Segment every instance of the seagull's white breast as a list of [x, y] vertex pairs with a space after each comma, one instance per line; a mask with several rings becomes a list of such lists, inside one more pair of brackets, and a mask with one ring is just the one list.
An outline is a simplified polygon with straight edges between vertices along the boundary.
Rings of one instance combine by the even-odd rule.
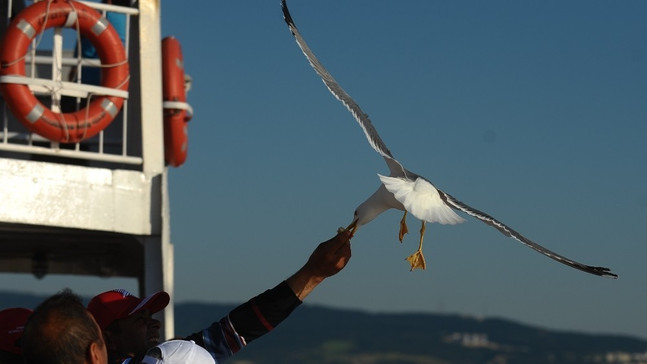
[[430, 223], [453, 224], [465, 221], [453, 211], [442, 199], [437, 189], [431, 183], [424, 179], [419, 177], [413, 180], [407, 178], [393, 177], [388, 177], [379, 175], [380, 179], [388, 191], [392, 193], [397, 200], [402, 203], [406, 210], [419, 219]]

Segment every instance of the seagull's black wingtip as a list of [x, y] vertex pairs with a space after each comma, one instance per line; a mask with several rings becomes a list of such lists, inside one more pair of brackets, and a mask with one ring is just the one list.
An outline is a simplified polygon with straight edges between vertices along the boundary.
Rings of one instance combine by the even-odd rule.
[[588, 268], [587, 272], [604, 277], [605, 277], [613, 279], [618, 279], [618, 275], [610, 271], [610, 269], [605, 267], [588, 267]]
[[285, 22], [290, 26], [295, 26], [292, 18], [287, 7], [286, 0], [281, 0], [281, 7], [283, 14]]

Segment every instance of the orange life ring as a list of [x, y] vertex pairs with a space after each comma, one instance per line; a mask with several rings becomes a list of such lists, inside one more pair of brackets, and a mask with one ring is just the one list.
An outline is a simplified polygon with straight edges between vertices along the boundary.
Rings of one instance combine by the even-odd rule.
[[190, 106], [186, 103], [185, 78], [181, 48], [179, 41], [173, 37], [167, 37], [162, 40], [162, 60], [164, 115], [164, 133], [165, 159], [168, 164], [175, 167], [182, 165], [186, 160], [188, 149], [188, 121], [192, 118]]
[[[112, 25], [95, 10], [81, 3], [71, 0], [49, 0], [35, 3], [22, 11], [13, 19], [5, 34], [0, 52], [0, 75], [8, 75], [25, 76], [25, 56], [31, 41], [40, 33], [50, 27], [69, 27], [75, 29], [78, 24], [81, 35], [87, 38], [97, 50], [102, 66], [102, 77], [101, 86], [115, 89], [128, 90], [129, 68], [124, 48], [118, 34]], [[75, 112], [63, 113], [55, 113], [39, 101], [25, 84], [11, 83], [0, 83], [0, 89], [10, 110], [29, 130], [51, 140], [66, 143], [74, 143], [92, 137], [109, 125], [122, 107], [124, 99], [116, 96], [98, 95], [92, 98], [88, 106]]]

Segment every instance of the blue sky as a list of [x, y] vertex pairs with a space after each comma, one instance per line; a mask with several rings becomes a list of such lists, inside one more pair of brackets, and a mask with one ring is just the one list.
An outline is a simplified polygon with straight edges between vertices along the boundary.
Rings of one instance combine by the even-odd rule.
[[[391, 151], [409, 169], [430, 179], [436, 186], [477, 209], [489, 213], [545, 247], [586, 264], [608, 266], [621, 276], [617, 281], [593, 276], [556, 263], [472, 218], [457, 226], [428, 225], [425, 242], [428, 270], [410, 272], [405, 257], [416, 250], [418, 222], [409, 217], [411, 233], [401, 245], [396, 238], [400, 213], [390, 210], [359, 230], [352, 242], [353, 257], [345, 271], [323, 283], [308, 299], [307, 303], [378, 312], [436, 312], [507, 318], [544, 327], [574, 331], [630, 334], [647, 338], [647, 320], [644, 315], [647, 245], [647, 26], [647, 1], [405, 1], [364, 0], [296, 1], [287, 2], [301, 33], [327, 69], [368, 114]], [[389, 172], [381, 158], [370, 148], [354, 119], [330, 94], [307, 63], [283, 22], [279, 0], [218, 1], [196, 0], [188, 3], [162, 0], [163, 35], [174, 35], [182, 42], [186, 70], [194, 79], [189, 101], [196, 111], [190, 126], [189, 156], [186, 165], [170, 171], [172, 238], [176, 251], [176, 301], [240, 302], [281, 281], [299, 268], [317, 245], [351, 222], [353, 210], [380, 184], [376, 174]], [[49, 277], [39, 282], [26, 277], [23, 290], [55, 290], [70, 278]], [[85, 293], [118, 285], [134, 287], [134, 282], [79, 280], [77, 290]]]

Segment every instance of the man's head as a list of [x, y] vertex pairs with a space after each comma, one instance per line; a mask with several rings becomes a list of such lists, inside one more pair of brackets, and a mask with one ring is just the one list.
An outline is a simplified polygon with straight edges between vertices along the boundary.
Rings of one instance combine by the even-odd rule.
[[112, 290], [100, 294], [94, 297], [88, 305], [88, 309], [94, 316], [102, 330], [109, 351], [125, 356], [135, 356], [142, 355], [149, 349], [159, 343], [160, 337], [160, 322], [150, 316], [162, 310], [168, 305], [170, 298], [168, 294], [162, 291], [141, 299], [124, 290]]
[[0, 364], [5, 364], [22, 363], [22, 352], [20, 344], [25, 325], [29, 316], [31, 315], [32, 310], [25, 308], [8, 308], [0, 311]]
[[67, 289], [46, 300], [37, 307], [29, 318], [25, 327], [21, 343], [26, 364], [68, 364], [72, 363], [85, 364], [107, 364], [107, 351], [98, 325], [82, 304], [80, 297]]

